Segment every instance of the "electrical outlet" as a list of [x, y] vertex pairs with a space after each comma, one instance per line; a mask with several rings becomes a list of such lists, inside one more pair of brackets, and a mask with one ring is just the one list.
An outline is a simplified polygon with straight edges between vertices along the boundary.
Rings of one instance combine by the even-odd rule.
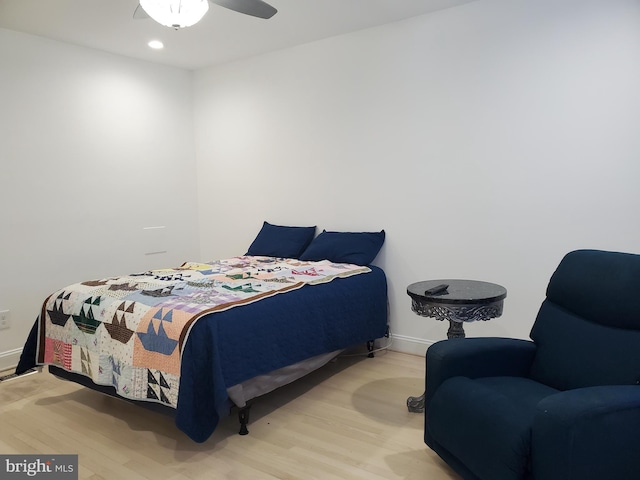
[[3, 310], [1, 311], [0, 312], [0, 330], [7, 329], [9, 329], [11, 325], [10, 322], [9, 314], [9, 310]]

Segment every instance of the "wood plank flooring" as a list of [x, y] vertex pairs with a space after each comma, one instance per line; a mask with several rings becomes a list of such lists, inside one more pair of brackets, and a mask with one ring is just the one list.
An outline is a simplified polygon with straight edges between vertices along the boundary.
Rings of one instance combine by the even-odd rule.
[[0, 382], [0, 452], [6, 454], [79, 454], [79, 479], [106, 480], [286, 479], [325, 480], [459, 479], [423, 442], [423, 415], [407, 412], [406, 397], [422, 393], [424, 381], [424, 358], [395, 352], [379, 352], [374, 359], [363, 357], [342, 357], [300, 380], [255, 400], [251, 412], [248, 436], [238, 436], [238, 421], [235, 412], [222, 420], [211, 438], [203, 444], [193, 442], [175, 427], [172, 418], [100, 394], [72, 383], [60, 380], [45, 372]]

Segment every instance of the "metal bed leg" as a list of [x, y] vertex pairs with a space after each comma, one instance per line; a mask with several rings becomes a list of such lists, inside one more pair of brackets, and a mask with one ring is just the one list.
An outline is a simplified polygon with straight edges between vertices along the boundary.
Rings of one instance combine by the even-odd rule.
[[374, 356], [373, 349], [374, 351], [374, 340], [370, 340], [368, 341], [367, 342], [367, 349], [369, 353], [368, 356], [368, 358], [373, 358]]
[[249, 420], [250, 406], [246, 406], [239, 409], [238, 414], [240, 425], [239, 435], [247, 435], [249, 432], [247, 426]]

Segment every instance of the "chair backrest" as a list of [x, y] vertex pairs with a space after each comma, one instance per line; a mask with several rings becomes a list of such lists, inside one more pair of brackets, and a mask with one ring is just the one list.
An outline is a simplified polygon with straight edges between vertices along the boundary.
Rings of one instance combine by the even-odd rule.
[[541, 307], [531, 332], [531, 338], [538, 346], [530, 374], [537, 381], [561, 390], [600, 385], [640, 384], [640, 255], [594, 250], [579, 250], [568, 253], [562, 260], [549, 282], [546, 298]]

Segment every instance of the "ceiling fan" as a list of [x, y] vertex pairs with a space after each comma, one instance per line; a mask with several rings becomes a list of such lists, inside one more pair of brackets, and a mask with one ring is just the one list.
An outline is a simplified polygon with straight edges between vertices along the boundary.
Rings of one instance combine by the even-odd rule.
[[237, 12], [264, 19], [268, 19], [277, 13], [277, 9], [261, 0], [139, 0], [139, 4], [135, 10], [133, 17], [137, 19], [150, 18], [165, 26], [177, 29], [191, 26], [200, 21], [209, 8], [209, 2]]

